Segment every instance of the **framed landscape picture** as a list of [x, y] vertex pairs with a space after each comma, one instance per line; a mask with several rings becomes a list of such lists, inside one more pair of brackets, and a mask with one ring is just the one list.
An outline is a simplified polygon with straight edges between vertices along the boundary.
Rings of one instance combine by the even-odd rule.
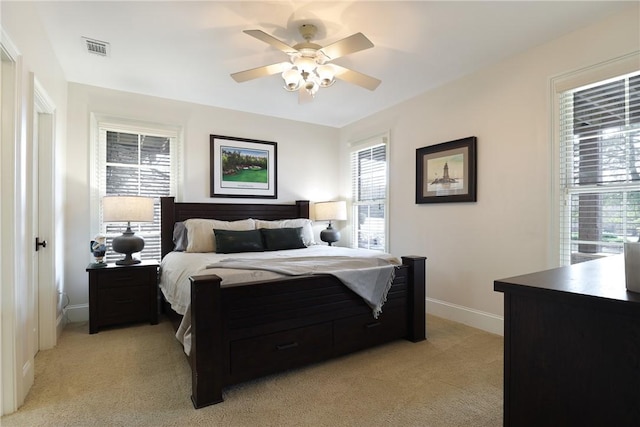
[[216, 135], [210, 135], [210, 197], [260, 198], [277, 198], [277, 143], [273, 142], [232, 137]]
[[469, 137], [457, 140], [420, 148], [416, 150], [416, 203], [472, 202], [476, 201], [477, 180], [476, 137]]

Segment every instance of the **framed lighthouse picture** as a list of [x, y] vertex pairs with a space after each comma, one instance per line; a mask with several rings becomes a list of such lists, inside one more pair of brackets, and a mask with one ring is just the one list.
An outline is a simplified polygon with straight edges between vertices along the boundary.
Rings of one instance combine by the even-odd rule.
[[416, 204], [430, 203], [475, 202], [477, 198], [477, 137], [471, 137], [465, 138], [416, 149]]

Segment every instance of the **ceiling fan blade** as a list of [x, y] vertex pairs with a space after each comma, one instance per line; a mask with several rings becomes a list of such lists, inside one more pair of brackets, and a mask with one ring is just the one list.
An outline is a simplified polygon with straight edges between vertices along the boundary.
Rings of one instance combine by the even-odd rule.
[[283, 72], [285, 70], [285, 66], [291, 64], [284, 62], [286, 63], [279, 63], [268, 65], [234, 73], [231, 74], [231, 77], [237, 82], [242, 82]]
[[331, 60], [356, 52], [374, 47], [373, 43], [365, 36], [361, 33], [357, 33], [320, 49], [321, 52]]
[[370, 90], [372, 91], [376, 89], [382, 81], [375, 78], [352, 70], [342, 67], [332, 63], [331, 65], [335, 68], [335, 77], [353, 84], [355, 84]]
[[294, 54], [299, 52], [297, 50], [274, 37], [268, 34], [261, 30], [244, 30], [243, 32], [264, 42], [288, 54]]

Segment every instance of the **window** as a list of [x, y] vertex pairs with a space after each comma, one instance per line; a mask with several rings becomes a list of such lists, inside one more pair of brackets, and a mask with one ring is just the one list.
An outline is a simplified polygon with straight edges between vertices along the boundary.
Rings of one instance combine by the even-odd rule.
[[160, 235], [160, 196], [176, 195], [178, 163], [178, 130], [156, 129], [148, 127], [101, 122], [97, 127], [97, 141], [94, 179], [96, 195], [95, 200], [98, 208], [91, 211], [99, 212], [98, 230], [107, 236], [107, 262], [114, 262], [123, 256], [110, 250], [113, 237], [121, 234], [127, 224], [113, 223], [103, 223], [100, 199], [106, 195], [139, 195], [155, 198], [154, 215], [154, 223], [131, 223], [132, 230], [145, 239], [145, 246], [140, 255], [140, 259], [161, 259]]
[[638, 241], [640, 228], [640, 72], [636, 72], [559, 92], [560, 162], [561, 207], [560, 234], [560, 255], [562, 264], [572, 264], [604, 256], [622, 253], [624, 241]]
[[353, 206], [353, 226], [352, 247], [371, 249], [383, 251], [387, 251], [387, 179], [387, 164], [387, 136], [376, 138], [356, 146], [351, 155], [352, 196]]

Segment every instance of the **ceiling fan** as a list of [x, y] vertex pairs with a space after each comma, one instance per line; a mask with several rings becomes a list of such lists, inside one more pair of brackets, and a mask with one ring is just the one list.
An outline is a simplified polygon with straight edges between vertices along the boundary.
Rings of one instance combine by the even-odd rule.
[[280, 73], [285, 82], [284, 88], [289, 92], [299, 91], [299, 103], [310, 102], [320, 87], [330, 87], [337, 78], [373, 91], [377, 88], [381, 81], [373, 77], [330, 63], [334, 59], [373, 47], [373, 43], [361, 33], [357, 33], [324, 47], [311, 42], [317, 32], [317, 27], [312, 24], [303, 24], [298, 28], [305, 41], [297, 44], [292, 47], [261, 30], [244, 30], [245, 33], [262, 41], [280, 50], [289, 56], [290, 61], [273, 64], [238, 72], [230, 75], [237, 83]]

